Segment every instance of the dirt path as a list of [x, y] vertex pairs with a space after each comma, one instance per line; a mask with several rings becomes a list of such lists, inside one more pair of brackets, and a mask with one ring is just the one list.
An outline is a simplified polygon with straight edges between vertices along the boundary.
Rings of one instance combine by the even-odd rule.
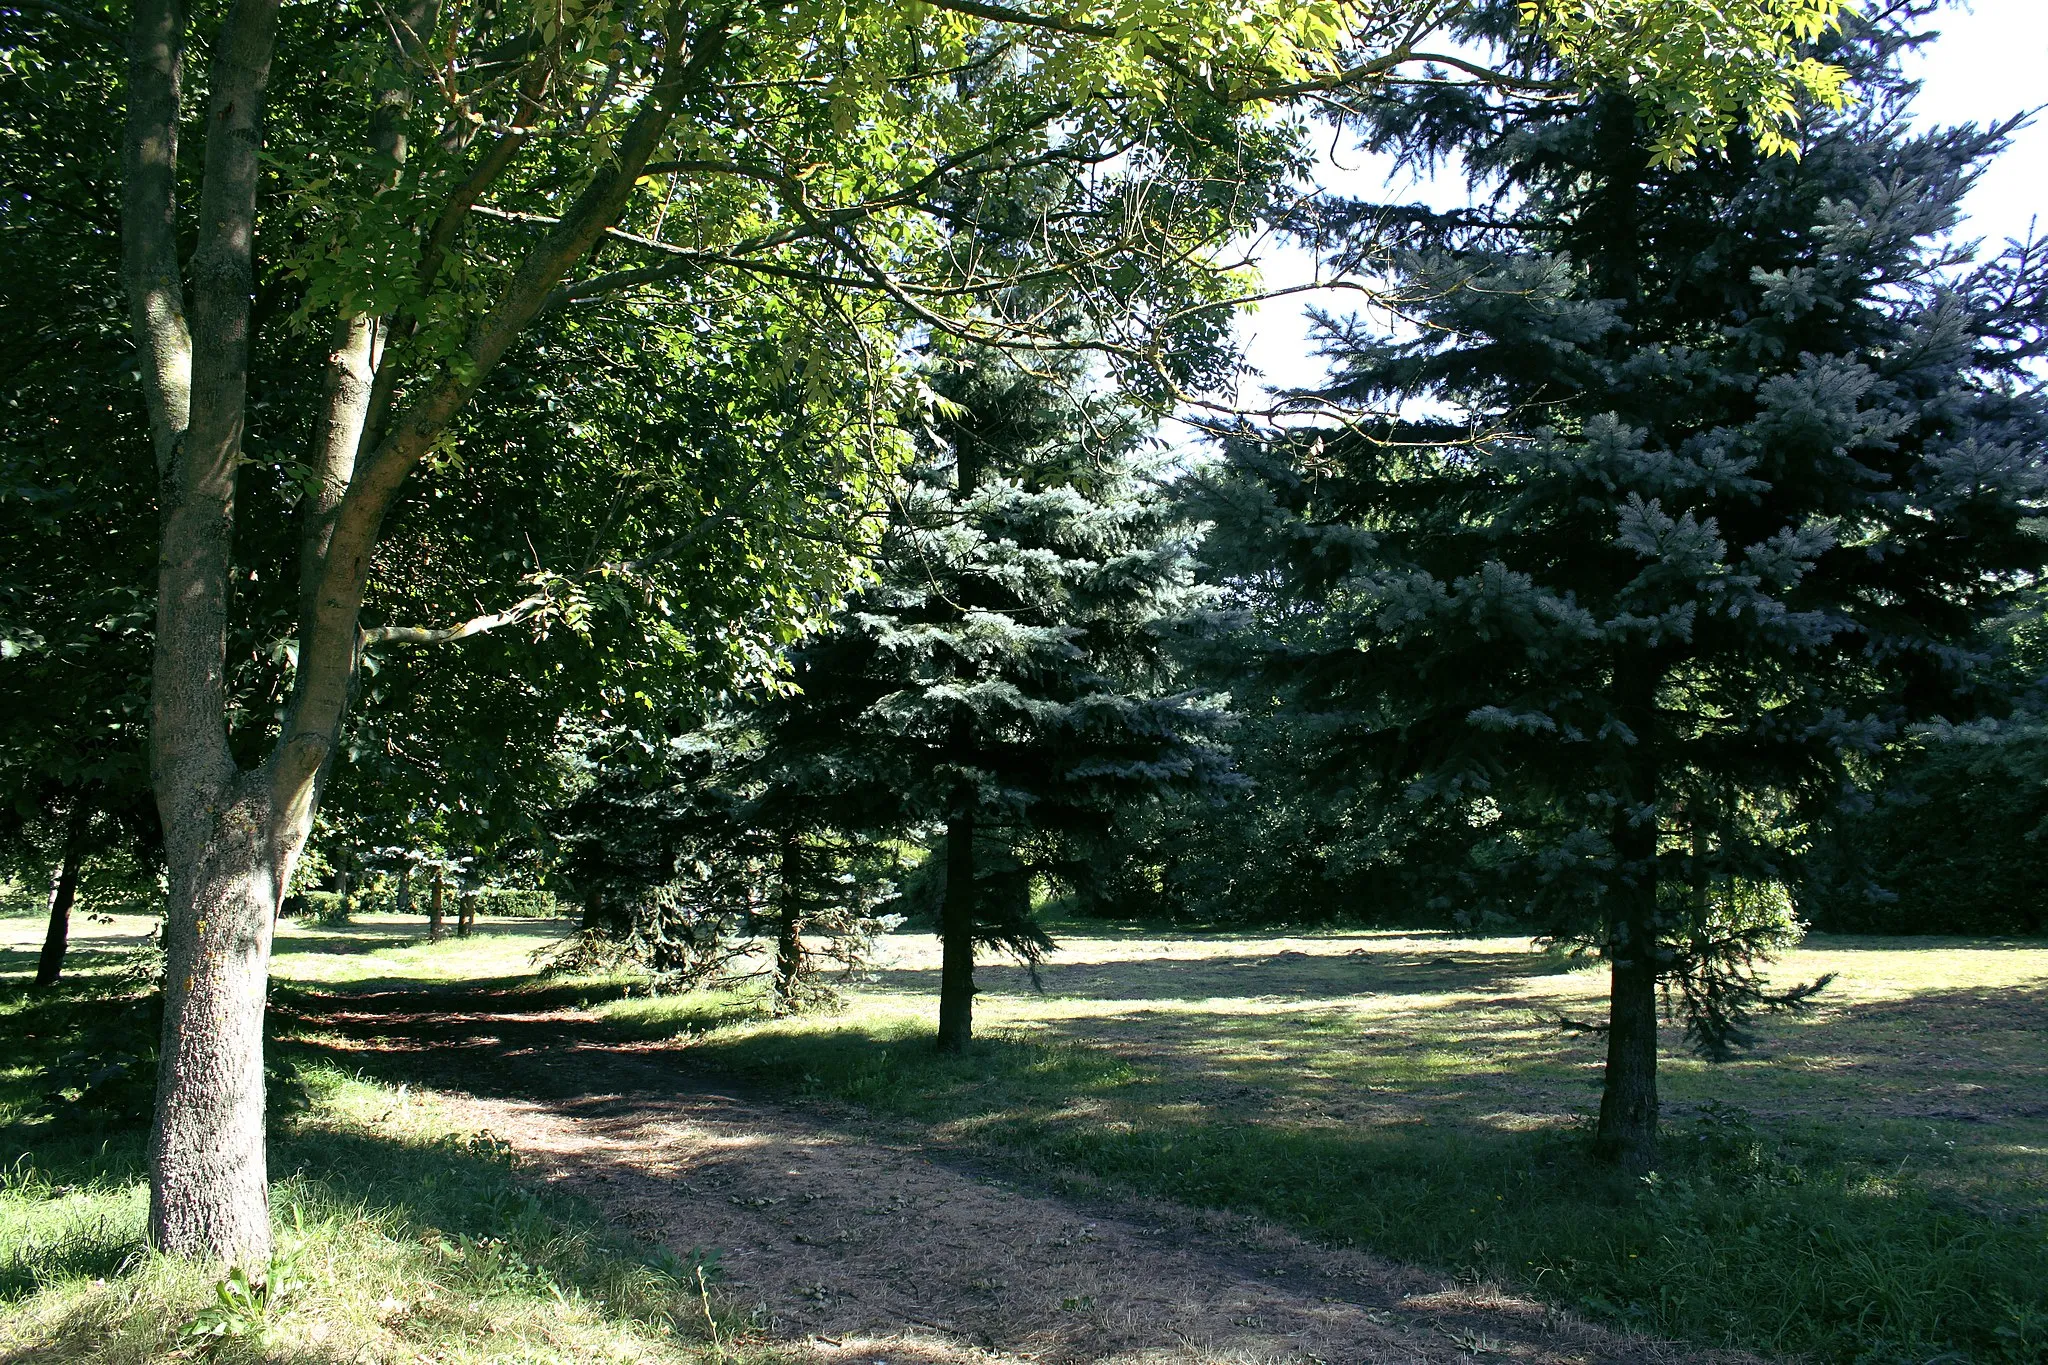
[[700, 1248], [718, 1251], [725, 1294], [775, 1335], [806, 1344], [823, 1360], [869, 1365], [1009, 1360], [1050, 1362], [1325, 1362], [1329, 1365], [1486, 1360], [1593, 1362], [1753, 1361], [1754, 1357], [1667, 1347], [1591, 1328], [1512, 1295], [1454, 1283], [1357, 1253], [1314, 1246], [1264, 1222], [1162, 1205], [1058, 1196], [997, 1178], [961, 1154], [895, 1139], [881, 1126], [722, 1092], [659, 1051], [604, 1038], [594, 1018], [575, 1008], [510, 1012], [428, 1008], [423, 997], [335, 1000], [306, 1019], [354, 1053], [410, 1053], [429, 1083], [465, 1076], [468, 1089], [444, 1088], [441, 1100], [460, 1129], [487, 1130], [512, 1142], [539, 1178], [586, 1196], [626, 1231], [685, 1256]]

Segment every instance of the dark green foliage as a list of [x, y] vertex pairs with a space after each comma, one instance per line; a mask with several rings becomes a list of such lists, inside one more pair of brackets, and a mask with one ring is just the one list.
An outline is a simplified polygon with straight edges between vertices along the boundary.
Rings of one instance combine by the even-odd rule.
[[[1498, 891], [1474, 860], [1473, 837], [1461, 821], [1412, 804], [1365, 772], [1334, 786], [1306, 779], [1317, 739], [1315, 722], [1290, 706], [1271, 702], [1262, 713], [1245, 714], [1250, 697], [1232, 697], [1238, 717], [1229, 735], [1233, 766], [1242, 783], [1222, 791], [1171, 792], [1159, 803], [1119, 812], [1109, 836], [1096, 843], [1089, 861], [1071, 876], [1064, 908], [1083, 915], [1142, 918], [1205, 926], [1361, 924], [1405, 927], [1477, 927], [1499, 921]], [[1215, 649], [1191, 674], [1228, 680], [1241, 661], [1215, 662]], [[1226, 649], [1237, 640], [1225, 634], [1218, 640]]]
[[1682, 172], [1650, 171], [1625, 101], [1510, 110], [1430, 95], [1387, 117], [1373, 136], [1417, 156], [1488, 129], [1466, 156], [1476, 181], [1505, 188], [1485, 227], [1462, 215], [1429, 221], [1395, 266], [1418, 332], [1388, 337], [1351, 322], [1329, 332], [1335, 382], [1320, 396], [1355, 424], [1281, 442], [1237, 441], [1207, 504], [1244, 545], [1278, 563], [1288, 599], [1313, 608], [1267, 622], [1262, 675], [1315, 717], [1322, 782], [1341, 791], [1378, 778], [1465, 833], [1464, 875], [1506, 877], [1496, 894], [1549, 933], [1616, 950], [1653, 933], [1655, 960], [1701, 1045], [1716, 1053], [1739, 1040], [1743, 1013], [1763, 1003], [1749, 966], [1788, 931], [1780, 892], [1798, 832], [1918, 717], [1969, 717], [1983, 702], [1986, 617], [2044, 561], [2028, 522], [2042, 490], [2043, 414], [2023, 369], [2043, 321], [2041, 265], [2024, 254], [1973, 267], [1940, 240], [1976, 167], [2003, 144], [1996, 129], [1903, 135], [1885, 38], [1846, 52], [1865, 79], [1862, 110], [1816, 128], [1799, 162], [1741, 154]]
[[588, 966], [624, 959], [645, 968], [660, 989], [732, 988], [765, 982], [772, 1007], [780, 1013], [832, 1003], [841, 984], [863, 971], [877, 935], [894, 926], [895, 855], [889, 848], [848, 839], [812, 816], [799, 820], [789, 792], [778, 787], [754, 736], [723, 723], [686, 734], [653, 756], [621, 750], [595, 768], [589, 788], [555, 822], [563, 853], [560, 876], [584, 900], [583, 930], [557, 960], [562, 967]]
[[1166, 646], [1172, 623], [1195, 605], [1187, 524], [1161, 486], [1137, 415], [1095, 392], [1079, 370], [1037, 372], [996, 354], [935, 357], [933, 386], [943, 397], [927, 459], [913, 469], [882, 546], [878, 582], [853, 601], [831, 630], [792, 652], [792, 691], [766, 708], [761, 721], [770, 804], [800, 808], [850, 830], [942, 836], [912, 884], [912, 904], [933, 914], [948, 946], [940, 1033], [950, 1047], [964, 1044], [973, 944], [1008, 949], [1033, 962], [1048, 944], [1030, 918], [1034, 882], [1086, 886], [1118, 818], [1176, 788], [1214, 793], [1228, 785], [1226, 756], [1215, 740], [1226, 717], [1212, 701], [1177, 683]]
[[1833, 932], [1956, 934], [2038, 934], [2048, 931], [2048, 724], [2024, 711], [2002, 720], [1933, 728], [1913, 736], [1874, 792], [1861, 795], [1829, 820], [1802, 872], [1799, 907], [1817, 928]]
[[1819, 929], [1841, 932], [1964, 934], [2039, 934], [2048, 924], [2048, 726], [2043, 723], [2043, 685], [2048, 676], [2041, 591], [2038, 585], [1994, 630], [2005, 664], [1996, 680], [2019, 699], [2010, 713], [1963, 724], [1940, 723], [1916, 729], [1819, 827], [1796, 886], [1801, 911]]
[[[0, 873], [47, 895], [67, 861], [87, 906], [154, 901], [161, 839], [150, 797], [143, 743], [152, 603], [144, 586], [154, 568], [152, 466], [133, 370], [133, 345], [115, 275], [120, 250], [113, 207], [99, 194], [99, 179], [117, 163], [117, 121], [105, 117], [114, 84], [95, 62], [46, 64], [22, 57], [0, 67], [0, 105], [10, 112], [0, 144], [0, 255], [9, 265], [0, 281], [0, 790]], [[15, 11], [0, 16], [0, 49], [12, 50], [49, 19]], [[51, 969], [60, 964], [64, 925], [59, 924]]]

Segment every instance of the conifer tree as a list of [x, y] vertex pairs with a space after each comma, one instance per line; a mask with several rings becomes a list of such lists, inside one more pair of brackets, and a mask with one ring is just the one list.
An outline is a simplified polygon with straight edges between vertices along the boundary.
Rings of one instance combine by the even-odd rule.
[[2003, 144], [2002, 128], [1908, 133], [1894, 35], [1865, 31], [1840, 53], [1860, 72], [1862, 105], [1810, 128], [1798, 160], [1732, 153], [1685, 169], [1654, 169], [1635, 108], [1621, 92], [1531, 108], [1435, 89], [1373, 112], [1368, 140], [1424, 160], [1455, 144], [1492, 206], [1453, 215], [1418, 214], [1413, 248], [1392, 264], [1410, 328], [1329, 325], [1333, 380], [1316, 398], [1346, 423], [1298, 438], [1236, 442], [1207, 502], [1241, 544], [1259, 542], [1303, 610], [1268, 631], [1261, 667], [1316, 718], [1329, 781], [1391, 780], [1487, 842], [1542, 931], [1602, 954], [1612, 972], [1597, 1154], [1633, 1171], [1654, 1162], [1658, 997], [1709, 1055], [1743, 1045], [1747, 1015], [1809, 991], [1770, 992], [1756, 968], [1797, 930], [1782, 889], [1803, 821], [1838, 794], [1850, 770], [1920, 717], [1964, 718], [1979, 708], [1984, 619], [2044, 561], [2026, 523], [2039, 507], [2047, 423], [2024, 366], [2042, 336], [2044, 272], [2025, 251], [1980, 265], [1945, 237], [1978, 167]]
[[1115, 810], [1151, 799], [1173, 785], [1203, 786], [1227, 781], [1218, 707], [1197, 692], [1171, 690], [1164, 647], [1167, 622], [1192, 603], [1191, 534], [1163, 487], [1139, 417], [1089, 389], [1080, 369], [1034, 371], [996, 354], [972, 353], [939, 361], [933, 388], [944, 396], [925, 458], [912, 474], [879, 556], [878, 581], [850, 605], [833, 629], [794, 652], [793, 691], [766, 716], [764, 761], [785, 810], [807, 809], [821, 823], [873, 833], [928, 830], [939, 836], [922, 883], [937, 903], [942, 951], [939, 1047], [962, 1051], [971, 1039], [976, 947], [1003, 947], [1034, 963], [1049, 942], [1031, 920], [1031, 884], [1040, 875], [1059, 881]]
[[870, 960], [876, 937], [901, 921], [888, 912], [896, 892], [894, 851], [855, 840], [821, 818], [825, 813], [784, 769], [771, 770], [761, 743], [758, 711], [736, 707], [734, 713], [679, 735], [656, 753], [638, 751], [629, 735], [595, 737], [585, 790], [553, 820], [561, 851], [561, 880], [584, 900], [583, 926], [558, 956], [557, 966], [586, 967], [631, 960], [667, 990], [762, 984], [770, 1011], [780, 1016], [831, 1003], [838, 993], [824, 972], [835, 966], [842, 980], [856, 976]]

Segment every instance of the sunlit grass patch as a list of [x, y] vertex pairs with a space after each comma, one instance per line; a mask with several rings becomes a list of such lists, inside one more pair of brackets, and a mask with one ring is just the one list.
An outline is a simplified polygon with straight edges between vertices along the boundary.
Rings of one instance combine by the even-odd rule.
[[[1695, 1342], [1854, 1360], [2037, 1360], [2048, 1352], [2048, 1228], [2036, 1144], [2048, 1145], [2048, 1043], [2036, 1017], [2048, 996], [2048, 952], [2039, 947], [1820, 940], [1779, 967], [1786, 980], [1839, 971], [1842, 985], [1814, 1018], [1774, 1022], [1757, 1057], [1723, 1067], [1695, 1060], [1668, 1039], [1666, 1159], [1655, 1181], [1624, 1180], [1587, 1160], [1583, 1127], [1598, 1096], [1600, 1046], [1557, 1029], [1557, 1016], [1598, 1017], [1605, 978], [1521, 941], [1354, 935], [1200, 941], [1071, 934], [1039, 993], [1009, 968], [983, 971], [982, 1038], [966, 1059], [932, 1051], [932, 950], [905, 940], [876, 988], [838, 1015], [676, 1032], [698, 1063], [797, 1093], [854, 1103], [1042, 1173], [1071, 1172], [1140, 1194], [1265, 1215], [1315, 1237], [1518, 1285], [1609, 1321]], [[1975, 1096], [1989, 1108], [1983, 1119], [1945, 1108]]]
[[[34, 1057], [0, 1082], [15, 1121], [0, 1129], [0, 1360], [132, 1362], [171, 1360], [275, 1361], [632, 1362], [750, 1361], [773, 1354], [712, 1292], [710, 1321], [694, 1266], [625, 1242], [581, 1202], [542, 1190], [522, 1174], [511, 1148], [487, 1134], [454, 1131], [433, 1096], [315, 1062], [297, 1068], [308, 1106], [273, 1132], [271, 1151], [276, 1258], [236, 1279], [147, 1252], [141, 1130], [131, 1114], [34, 1117]], [[0, 997], [0, 1019], [27, 1027], [43, 1050], [132, 1042], [94, 1038], [96, 1022], [127, 1020], [81, 982], [57, 993]]]
[[344, 926], [326, 926], [285, 921], [279, 925], [272, 969], [278, 977], [308, 986], [364, 988], [376, 984], [414, 988], [435, 984], [462, 984], [482, 978], [523, 979], [535, 971], [534, 953], [553, 944], [565, 930], [560, 921], [480, 918], [472, 935], [457, 938], [451, 914], [441, 941], [431, 942], [424, 917], [366, 912]]

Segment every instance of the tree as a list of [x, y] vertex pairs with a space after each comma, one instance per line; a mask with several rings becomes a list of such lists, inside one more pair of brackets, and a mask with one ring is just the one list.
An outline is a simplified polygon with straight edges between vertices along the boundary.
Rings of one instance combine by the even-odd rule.
[[1855, 773], [1915, 719], [1968, 717], [1984, 703], [1985, 621], [2044, 566], [2030, 523], [2041, 504], [2048, 425], [2027, 366], [2040, 349], [2048, 280], [2032, 247], [1978, 265], [1944, 238], [1977, 168], [2002, 145], [2008, 128], [1902, 132], [1906, 87], [1890, 63], [1899, 35], [1865, 30], [1842, 55], [1861, 73], [1864, 104], [1807, 132], [1797, 161], [1732, 148], [1727, 160], [1659, 170], [1631, 99], [1617, 92], [1536, 108], [1430, 93], [1384, 108], [1370, 136], [1419, 157], [1459, 145], [1477, 184], [1499, 189], [1489, 210], [1417, 219], [1419, 239], [1393, 262], [1412, 327], [1389, 334], [1356, 321], [1329, 329], [1334, 375], [1315, 400], [1346, 425], [1232, 449], [1233, 500], [1312, 611], [1269, 635], [1265, 666], [1323, 719], [1328, 770], [1375, 772], [1469, 829], [1551, 936], [1591, 947], [1610, 964], [1607, 1065], [1595, 1151], [1632, 1171], [1654, 1162], [1658, 995], [1710, 1056], [1745, 1044], [1748, 1014], [1805, 996], [1768, 991], [1756, 968], [1797, 931], [1784, 892], [1799, 838]]
[[1177, 784], [1213, 787], [1225, 780], [1219, 710], [1197, 693], [1166, 687], [1165, 624], [1190, 605], [1189, 533], [1166, 493], [1137, 415], [1089, 391], [1082, 372], [1028, 371], [994, 353], [941, 360], [953, 373], [933, 381], [948, 401], [933, 430], [940, 444], [915, 472], [878, 558], [880, 581], [857, 597], [832, 629], [792, 651], [791, 694], [769, 705], [762, 722], [767, 811], [869, 835], [944, 831], [905, 903], [922, 896], [935, 912], [943, 945], [938, 1046], [963, 1051], [971, 1039], [976, 947], [1003, 947], [1034, 961], [1049, 943], [1030, 917], [1033, 879], [1064, 877], [1115, 813]]
[[821, 974], [835, 964], [843, 979], [863, 969], [877, 937], [895, 922], [884, 910], [895, 894], [893, 852], [843, 836], [779, 762], [773, 766], [754, 729], [758, 708], [741, 705], [728, 716], [687, 731], [649, 755], [618, 732], [599, 737], [589, 746], [593, 772], [585, 790], [551, 822], [561, 849], [563, 878], [585, 898], [584, 928], [559, 957], [560, 966], [589, 966], [629, 959], [646, 969], [662, 989], [731, 988], [764, 982], [771, 1011], [781, 1016], [830, 1002], [837, 994]]
[[[792, 317], [776, 339], [821, 389], [827, 363], [855, 356], [861, 372], [837, 376], [871, 420], [849, 424], [844, 456], [885, 456], [900, 394], [882, 338], [904, 314], [937, 329], [975, 331], [986, 263], [947, 257], [932, 192], [952, 176], [1055, 163], [1096, 167], [1144, 140], [1127, 134], [1172, 105], [1169, 94], [1234, 103], [1375, 80], [1412, 62], [1428, 3], [1351, 34], [1344, 6], [1138, 6], [1130, 12], [1036, 11], [963, 0], [907, 7], [462, 9], [416, 0], [391, 10], [286, 11], [274, 0], [234, 0], [208, 37], [203, 116], [187, 93], [189, 24], [180, 0], [138, 0], [129, 13], [121, 186], [123, 266], [160, 496], [149, 746], [171, 884], [161, 1093], [151, 1139], [151, 1240], [174, 1254], [260, 1258], [269, 1242], [262, 1132], [261, 1023], [271, 918], [305, 840], [367, 645], [460, 639], [542, 614], [557, 598], [545, 592], [447, 626], [362, 626], [384, 530], [411, 483], [467, 440], [478, 397], [543, 316], [587, 305], [680, 324], [740, 281], [783, 282]], [[1588, 65], [1659, 54], [1675, 23], [1720, 10], [1736, 45], [1658, 65], [1647, 89], [1674, 102], [1707, 90], [1774, 122], [1784, 90], [1814, 80], [1770, 46], [1786, 22], [1826, 16], [1830, 3], [1629, 1], [1645, 19], [1609, 37], [1558, 16], [1557, 34]], [[240, 485], [269, 418], [249, 401], [258, 324], [290, 318], [322, 339], [278, 419], [305, 442], [270, 499]], [[243, 609], [229, 585], [257, 579], [289, 591], [282, 701], [236, 743], [231, 647]], [[117, 36], [100, 9], [53, 8], [26, 59], [54, 66]], [[1143, 217], [1109, 213], [1071, 224], [1069, 264], [1099, 267], [1145, 228]], [[250, 536], [252, 508], [293, 507], [299, 536]], [[972, 71], [999, 68], [1007, 79], [968, 102]], [[201, 169], [187, 177], [179, 148], [196, 139]], [[279, 551], [241, 578], [255, 544]]]

